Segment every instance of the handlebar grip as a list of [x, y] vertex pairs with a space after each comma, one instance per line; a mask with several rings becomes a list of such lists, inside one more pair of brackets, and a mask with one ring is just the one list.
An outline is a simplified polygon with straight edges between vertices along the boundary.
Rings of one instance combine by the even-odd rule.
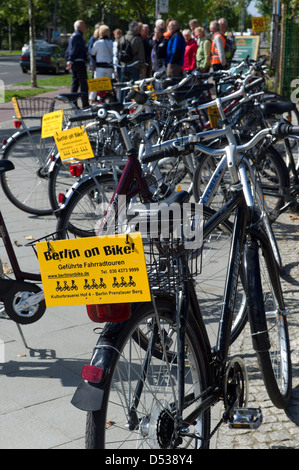
[[167, 147], [163, 150], [154, 152], [142, 158], [143, 163], [147, 163], [165, 158], [174, 157], [176, 157], [180, 155], [183, 155], [194, 149], [194, 143], [190, 142], [188, 142], [184, 144], [182, 148], [179, 148], [174, 145]]
[[148, 96], [144, 93], [139, 91], [133, 90], [131, 90], [127, 95], [126, 99], [129, 100], [130, 100], [134, 99], [138, 105], [142, 105], [146, 103], [148, 99]]
[[261, 77], [251, 83], [247, 84], [244, 88], [245, 92], [248, 92], [253, 89], [257, 86], [265, 82], [265, 81], [264, 77]]
[[83, 121], [96, 119], [98, 116], [97, 112], [91, 112], [87, 113], [73, 116], [70, 116], [69, 119], [70, 122], [78, 122]]
[[299, 135], [299, 126], [294, 126], [290, 124], [280, 123], [275, 127], [274, 132], [274, 134], [278, 136], [280, 138], [285, 138], [289, 136], [290, 135]]
[[170, 157], [174, 157], [178, 156], [180, 152], [178, 148], [171, 146], [163, 150], [154, 152], [142, 158], [143, 163], [147, 163]]

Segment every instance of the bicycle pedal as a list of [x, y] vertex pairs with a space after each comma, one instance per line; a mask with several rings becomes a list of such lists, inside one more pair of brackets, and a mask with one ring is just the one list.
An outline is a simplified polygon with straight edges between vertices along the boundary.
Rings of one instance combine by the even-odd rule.
[[235, 408], [233, 416], [229, 423], [229, 427], [235, 429], [255, 429], [259, 428], [262, 423], [263, 419], [262, 412], [260, 408]]

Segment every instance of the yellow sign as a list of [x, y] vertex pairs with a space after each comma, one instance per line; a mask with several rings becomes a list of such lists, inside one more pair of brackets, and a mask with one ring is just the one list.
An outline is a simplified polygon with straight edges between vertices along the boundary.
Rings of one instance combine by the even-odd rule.
[[103, 78], [87, 79], [89, 91], [93, 92], [102, 91], [107, 91], [112, 90], [112, 85], [111, 78], [109, 77], [101, 77]]
[[63, 110], [58, 110], [60, 111], [57, 111], [45, 114], [42, 119], [42, 138], [53, 137], [56, 133], [61, 131], [62, 129], [63, 115]]
[[268, 18], [266, 17], [252, 17], [252, 28], [255, 32], [266, 31], [268, 27]]
[[84, 126], [78, 127], [59, 132], [57, 132], [54, 136], [55, 141], [62, 161], [71, 159], [80, 160], [94, 158], [94, 154], [87, 134], [84, 130]]
[[211, 107], [207, 108], [210, 124], [212, 128], [214, 128], [218, 127], [218, 121], [220, 118], [221, 117], [217, 106], [215, 105], [213, 106], [209, 106]]
[[18, 100], [14, 97], [12, 97], [12, 101], [15, 113], [17, 118], [21, 119], [21, 114], [17, 101]]
[[122, 235], [94, 237], [79, 239], [59, 240], [51, 242], [41, 242], [36, 245], [45, 296], [46, 306], [52, 306], [123, 303], [138, 302], [146, 302], [151, 300], [142, 240], [140, 233], [133, 233], [128, 236]]

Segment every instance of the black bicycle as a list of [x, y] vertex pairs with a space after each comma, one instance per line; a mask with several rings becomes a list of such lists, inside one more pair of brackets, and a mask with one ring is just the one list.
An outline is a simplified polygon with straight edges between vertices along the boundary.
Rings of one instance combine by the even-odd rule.
[[[232, 427], [251, 429], [260, 426], [262, 418], [260, 409], [247, 408], [248, 380], [244, 361], [239, 357], [229, 358], [231, 334], [238, 279], [241, 279], [245, 293], [253, 345], [268, 394], [274, 405], [279, 408], [286, 408], [290, 402], [292, 385], [291, 360], [286, 313], [277, 265], [252, 194], [254, 189], [248, 181], [249, 161], [244, 153], [239, 154], [238, 146], [231, 145], [223, 149], [229, 160], [232, 196], [217, 212], [204, 207], [203, 243], [201, 248], [184, 248], [185, 236], [152, 239], [144, 246], [152, 295], [152, 302], [134, 305], [130, 318], [123, 322], [108, 322], [99, 337], [90, 365], [83, 367], [82, 380], [71, 402], [79, 408], [87, 411], [86, 448], [153, 448], [157, 449], [192, 448], [207, 448], [214, 433], [221, 423], [226, 422]], [[213, 251], [221, 265], [221, 240], [231, 232], [230, 255], [228, 259], [223, 296], [215, 306], [221, 313], [215, 345], [211, 343], [207, 326], [203, 319], [197, 297], [198, 280], [209, 275], [208, 268], [200, 273], [194, 265], [200, 265], [206, 251]], [[218, 424], [211, 430], [211, 408], [220, 401], [224, 403], [224, 411]], [[299, 132], [299, 127], [279, 125], [270, 130], [282, 137]], [[246, 146], [242, 145], [242, 153], [262, 139], [266, 131], [262, 129]], [[210, 154], [214, 150], [197, 143], [200, 149]], [[177, 197], [182, 202], [188, 201], [188, 193], [184, 193]], [[141, 217], [150, 217], [150, 209], [145, 208]], [[158, 152], [145, 158], [150, 160], [158, 157]], [[192, 223], [197, 219], [191, 217]]]

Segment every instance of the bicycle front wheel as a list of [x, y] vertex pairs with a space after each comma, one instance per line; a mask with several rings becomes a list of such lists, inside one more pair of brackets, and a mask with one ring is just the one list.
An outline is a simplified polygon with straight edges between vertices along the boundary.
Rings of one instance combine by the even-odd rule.
[[248, 306], [254, 349], [255, 349], [266, 389], [272, 402], [277, 408], [286, 409], [290, 402], [292, 386], [291, 357], [287, 321], [280, 281], [275, 262], [267, 249], [259, 247], [255, 241], [248, 247], [246, 247], [247, 258], [246, 262], [247, 268], [245, 275], [248, 298]]
[[[177, 369], [178, 371], [177, 354], [176, 328], [174, 320], [174, 304], [170, 301], [162, 298], [157, 300], [157, 309], [164, 340], [168, 340], [168, 351], [166, 355], [161, 354], [162, 348], [155, 311], [151, 303], [142, 304], [125, 323], [117, 340], [116, 351], [111, 362], [109, 377], [107, 377], [101, 410], [88, 413], [86, 429], [86, 447], [90, 449], [127, 449], [208, 448], [210, 429], [210, 411], [206, 411], [191, 423], [184, 427], [186, 437], [176, 429], [177, 421], [177, 400], [178, 394]], [[183, 420], [201, 401], [201, 395], [208, 385], [207, 371], [209, 370], [209, 363], [204, 353], [195, 324], [191, 321], [186, 327], [185, 390], [185, 403], [183, 411]], [[147, 342], [143, 341], [146, 336]]]
[[41, 139], [41, 128], [29, 129], [16, 135], [6, 146], [3, 153], [3, 159], [8, 159], [13, 163], [15, 168], [9, 174], [3, 173], [1, 176], [1, 183], [4, 193], [13, 204], [20, 209], [28, 213], [38, 215], [48, 215], [52, 213], [52, 209], [48, 197], [48, 169], [52, 152], [56, 149], [54, 139], [52, 138]]

